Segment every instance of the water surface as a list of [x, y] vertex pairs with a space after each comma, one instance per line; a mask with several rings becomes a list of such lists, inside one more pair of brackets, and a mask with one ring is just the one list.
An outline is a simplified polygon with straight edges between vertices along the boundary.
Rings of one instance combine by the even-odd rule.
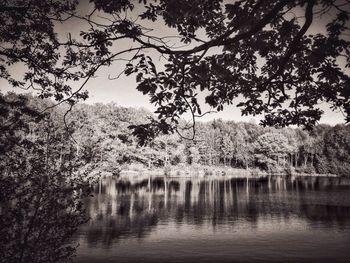
[[314, 177], [302, 178], [230, 179], [223, 177], [219, 178], [143, 178], [131, 180], [122, 180], [114, 178], [103, 179], [96, 187], [94, 197], [87, 201], [88, 212], [91, 220], [79, 230], [77, 237], [80, 244], [75, 262], [237, 262], [350, 262], [350, 180], [345, 178], [318, 178]]

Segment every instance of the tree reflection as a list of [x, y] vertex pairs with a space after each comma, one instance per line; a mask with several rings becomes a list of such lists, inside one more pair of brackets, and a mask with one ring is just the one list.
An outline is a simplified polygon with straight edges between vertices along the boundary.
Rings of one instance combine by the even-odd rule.
[[260, 218], [273, 218], [287, 220], [298, 217], [311, 224], [331, 224], [340, 227], [350, 220], [350, 210], [347, 206], [343, 191], [338, 191], [343, 186], [349, 189], [350, 181], [345, 178], [294, 178], [288, 179], [276, 177], [278, 178], [254, 179], [233, 179], [211, 178], [206, 179], [166, 178], [140, 178], [132, 180], [121, 180], [113, 178], [104, 178], [95, 189], [95, 196], [88, 204], [88, 208], [91, 222], [82, 230], [88, 232], [88, 243], [95, 246], [99, 244], [108, 247], [114, 242], [127, 237], [143, 238], [150, 234], [157, 224], [173, 222], [179, 224], [207, 225], [211, 224], [213, 228], [221, 224], [230, 224], [234, 226], [236, 222], [244, 222], [252, 228], [256, 228]]

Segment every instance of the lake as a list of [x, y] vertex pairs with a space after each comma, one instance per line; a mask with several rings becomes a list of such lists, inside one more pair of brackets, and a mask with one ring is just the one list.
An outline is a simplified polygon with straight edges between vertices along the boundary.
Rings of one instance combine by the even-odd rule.
[[91, 221], [78, 230], [76, 238], [80, 244], [75, 262], [226, 262], [350, 262], [350, 180], [346, 178], [304, 177], [287, 179], [280, 177], [257, 179], [244, 179], [220, 177], [212, 178], [144, 178], [125, 180], [109, 177], [101, 180], [95, 189], [93, 197], [85, 202]]

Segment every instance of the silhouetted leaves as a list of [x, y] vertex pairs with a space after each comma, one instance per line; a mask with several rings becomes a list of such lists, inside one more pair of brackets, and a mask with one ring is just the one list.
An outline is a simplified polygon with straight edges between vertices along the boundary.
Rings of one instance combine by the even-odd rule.
[[[202, 115], [202, 106], [195, 102], [201, 92], [206, 98], [205, 103], [220, 112], [228, 104], [236, 103], [244, 115], [265, 114], [264, 125], [284, 126], [294, 124], [309, 128], [317, 123], [322, 113], [318, 105], [326, 101], [333, 110], [343, 110], [346, 122], [350, 119], [349, 76], [347, 69], [350, 63], [348, 34], [349, 28], [349, 4], [338, 1], [281, 0], [275, 1], [246, 0], [229, 3], [218, 0], [186, 0], [134, 1], [90, 0], [93, 12], [81, 15], [76, 1], [40, 1], [28, 0], [12, 2], [8, 0], [1, 4], [0, 39], [4, 44], [0, 52], [0, 77], [8, 80], [13, 86], [39, 89], [41, 98], [53, 97], [58, 101], [72, 103], [86, 99], [85, 85], [98, 71], [102, 66], [109, 66], [115, 61], [125, 60], [126, 55], [130, 54], [124, 73], [128, 76], [135, 73], [138, 90], [150, 97], [150, 101], [156, 106], [158, 117], [169, 124], [170, 132], [176, 126], [182, 114], [190, 112], [191, 116]], [[68, 32], [61, 38], [57, 35], [55, 24], [72, 18], [77, 20], [81, 36], [75, 36]], [[23, 77], [14, 76], [8, 67], [14, 64], [25, 65]], [[150, 32], [151, 27], [163, 26], [164, 34]]]

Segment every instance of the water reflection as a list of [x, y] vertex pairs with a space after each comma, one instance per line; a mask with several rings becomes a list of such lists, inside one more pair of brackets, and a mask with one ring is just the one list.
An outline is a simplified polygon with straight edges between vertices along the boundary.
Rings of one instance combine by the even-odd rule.
[[331, 226], [340, 229], [349, 225], [350, 217], [350, 180], [345, 178], [320, 178], [314, 177], [285, 179], [281, 177], [258, 179], [192, 178], [142, 178], [131, 180], [120, 180], [110, 177], [100, 181], [95, 190], [95, 197], [87, 202], [88, 211], [91, 218], [90, 223], [81, 229], [81, 233], [86, 233], [88, 246], [96, 246], [101, 245], [106, 248], [110, 247], [113, 243], [128, 238], [146, 238], [158, 226], [167, 224], [204, 226], [211, 225], [213, 229], [219, 228], [223, 225], [233, 227], [238, 223], [244, 222], [251, 228], [257, 228], [260, 218], [270, 222], [281, 220], [287, 221], [293, 218], [298, 218], [305, 222], [311, 227], [321, 224], [325, 226]]

